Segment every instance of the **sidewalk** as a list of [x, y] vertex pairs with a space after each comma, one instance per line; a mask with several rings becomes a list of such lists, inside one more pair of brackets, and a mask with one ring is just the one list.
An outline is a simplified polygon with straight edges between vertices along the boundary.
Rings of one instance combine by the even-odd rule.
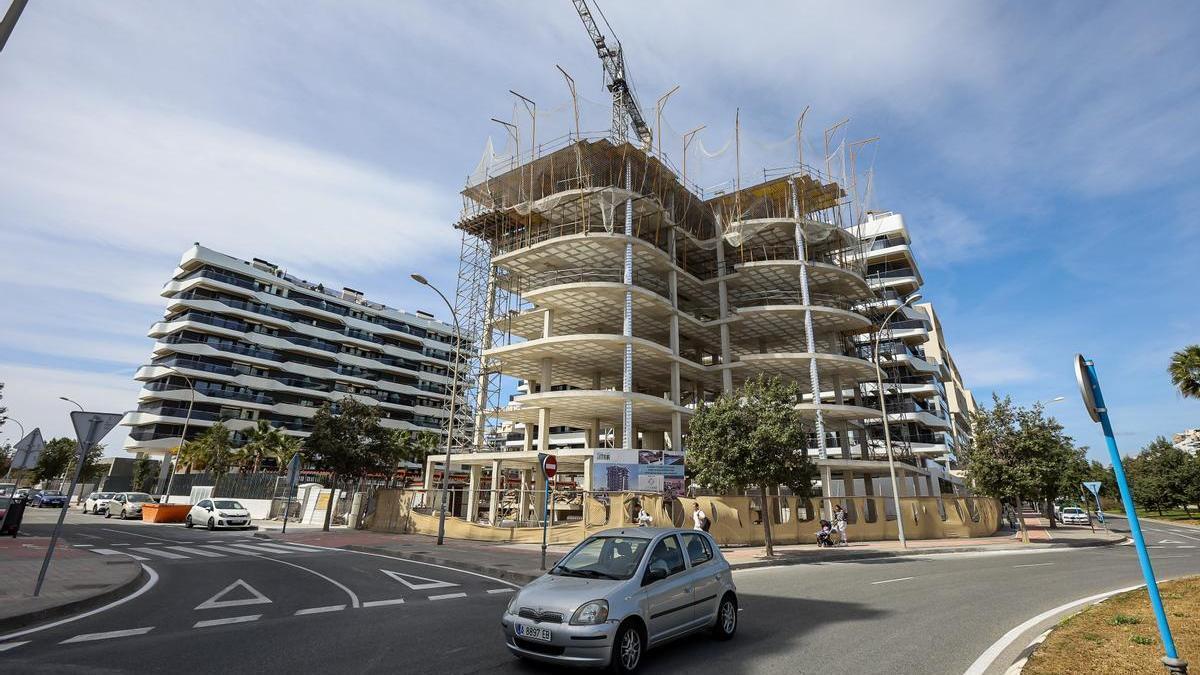
[[70, 547], [64, 539], [59, 540], [39, 598], [31, 596], [49, 541], [47, 537], [23, 537], [0, 537], [0, 634], [50, 619], [100, 606], [127, 594], [139, 585], [144, 572], [138, 563], [124, 556], [101, 556]]
[[[1125, 536], [1078, 526], [1062, 526], [1050, 531], [1045, 520], [1030, 516], [1026, 521], [1032, 543], [1022, 544], [1018, 534], [1005, 530], [992, 537], [908, 541], [908, 549], [902, 548], [898, 541], [852, 543], [847, 547], [819, 548], [814, 544], [775, 546], [775, 557], [766, 559], [763, 547], [724, 547], [721, 551], [734, 569], [778, 565], [850, 561], [861, 559], [958, 552], [1043, 549], [1048, 548], [1109, 545], [1124, 542]], [[326, 533], [310, 529], [292, 532], [290, 525], [286, 536], [278, 532], [259, 532], [255, 536], [292, 542], [390, 555], [425, 563], [448, 565], [522, 584], [540, 576], [540, 545], [495, 543], [446, 539], [444, 545], [437, 547], [435, 537], [412, 534], [389, 534], [343, 529]], [[547, 551], [547, 564], [551, 565], [572, 547], [552, 544]]]

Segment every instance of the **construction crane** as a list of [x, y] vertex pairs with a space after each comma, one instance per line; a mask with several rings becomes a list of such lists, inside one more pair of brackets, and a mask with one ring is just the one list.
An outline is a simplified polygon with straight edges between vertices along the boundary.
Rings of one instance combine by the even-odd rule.
[[[652, 134], [640, 111], [633, 93], [627, 80], [622, 47], [620, 41], [613, 34], [612, 41], [616, 46], [610, 47], [604, 35], [599, 29], [591, 13], [587, 0], [572, 0], [575, 7], [596, 49], [605, 71], [607, 82], [606, 87], [613, 95], [612, 133], [620, 141], [626, 140], [630, 122], [638, 137], [646, 148], [650, 148], [652, 140]], [[600, 11], [601, 16], [612, 33], [612, 28]]]

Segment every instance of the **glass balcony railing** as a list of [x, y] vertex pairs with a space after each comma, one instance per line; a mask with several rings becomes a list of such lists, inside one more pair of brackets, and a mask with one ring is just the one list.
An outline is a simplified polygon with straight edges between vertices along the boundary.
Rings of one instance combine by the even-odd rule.
[[204, 278], [252, 290], [257, 290], [257, 284], [252, 280], [245, 279], [240, 277], [210, 269], [200, 269], [178, 278], [176, 281], [183, 281], [195, 278]]

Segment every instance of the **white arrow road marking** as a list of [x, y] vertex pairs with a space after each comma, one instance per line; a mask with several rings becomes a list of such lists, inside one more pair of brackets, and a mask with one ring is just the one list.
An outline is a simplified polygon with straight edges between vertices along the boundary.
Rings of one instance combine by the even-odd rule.
[[11, 642], [0, 644], [0, 652], [8, 651], [9, 650], [31, 642], [27, 640], [23, 641]]
[[225, 557], [223, 554], [191, 547], [181, 546], [169, 546], [165, 548], [184, 553], [205, 557]]
[[145, 547], [134, 547], [129, 550], [138, 551], [150, 555], [170, 559], [187, 559], [187, 556], [176, 553]]
[[93, 641], [110, 639], [144, 634], [150, 632], [155, 627], [146, 627], [98, 633], [83, 634], [72, 637], [62, 641], [58, 644], [66, 644]]
[[304, 615], [324, 613], [344, 610], [347, 606], [344, 604], [309, 608], [297, 610], [294, 615], [299, 616]]
[[509, 588], [501, 588], [499, 589], [491, 589], [487, 590], [487, 594], [497, 594], [510, 593], [515, 591], [515, 589]]
[[[422, 577], [416, 575], [406, 574], [388, 570], [380, 569], [384, 574], [403, 584], [412, 590], [425, 590], [437, 588], [457, 587], [459, 584]], [[425, 583], [412, 583], [407, 579], [415, 579]]]
[[434, 601], [447, 599], [458, 598], [467, 596], [467, 594], [463, 592], [458, 593], [454, 593], [439, 595], [428, 596], [429, 601]]
[[361, 606], [364, 608], [397, 605], [402, 604], [405, 602], [403, 598], [398, 599], [382, 600], [363, 602]]
[[149, 560], [149, 558], [116, 550], [104, 548], [94, 548], [90, 551], [102, 555], [116, 555], [127, 556], [139, 561], [144, 561]]
[[1176, 540], [1166, 539], [1159, 541], [1158, 544], [1183, 544], [1184, 542]]
[[199, 621], [194, 624], [193, 628], [200, 628], [223, 625], [257, 621], [263, 615], [249, 615]]
[[889, 583], [914, 579], [915, 577], [910, 576], [910, 577], [897, 578], [873, 582], [871, 582], [871, 585], [876, 585]]
[[[252, 587], [242, 579], [238, 579], [195, 608], [195, 610], [210, 609], [249, 605], [271, 603], [272, 601], [263, 594]], [[251, 594], [253, 598], [233, 600], [219, 600], [224, 596], [239, 587]]]

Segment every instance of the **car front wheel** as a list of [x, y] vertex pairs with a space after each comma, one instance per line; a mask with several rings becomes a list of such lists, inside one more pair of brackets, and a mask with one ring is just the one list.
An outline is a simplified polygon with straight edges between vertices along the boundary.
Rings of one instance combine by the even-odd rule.
[[106, 511], [105, 514], [105, 518], [108, 519], [112, 517], [111, 511]]
[[637, 671], [640, 665], [640, 661], [644, 651], [644, 641], [642, 633], [634, 623], [628, 623], [619, 629], [614, 644], [611, 667], [613, 672], [622, 674], [633, 673]]
[[215, 519], [210, 517], [207, 523], [207, 527], [209, 531], [215, 530]]
[[714, 637], [719, 640], [728, 640], [733, 637], [737, 629], [738, 613], [736, 599], [730, 592], [723, 597], [719, 606], [717, 622], [713, 628]]
[[185, 527], [189, 529], [193, 528], [194, 524], [190, 514], [185, 517]]

